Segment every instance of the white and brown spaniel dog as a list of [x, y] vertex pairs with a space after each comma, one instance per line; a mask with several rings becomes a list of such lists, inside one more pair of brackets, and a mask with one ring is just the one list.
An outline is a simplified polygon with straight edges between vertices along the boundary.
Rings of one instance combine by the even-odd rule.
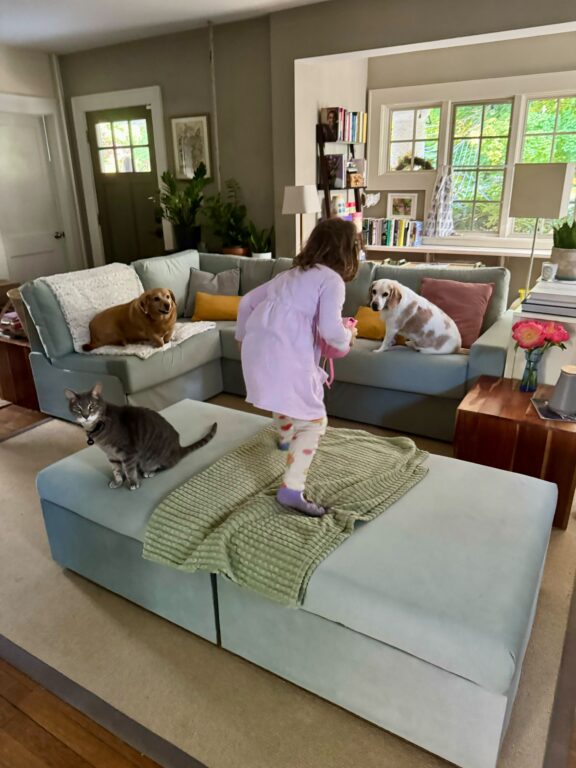
[[382, 352], [394, 346], [396, 336], [400, 334], [406, 339], [406, 344], [415, 350], [427, 354], [448, 354], [457, 353], [461, 346], [461, 336], [455, 322], [437, 306], [405, 286], [394, 280], [380, 279], [371, 284], [369, 300], [372, 310], [380, 312], [386, 325], [386, 332], [381, 346], [374, 352]]

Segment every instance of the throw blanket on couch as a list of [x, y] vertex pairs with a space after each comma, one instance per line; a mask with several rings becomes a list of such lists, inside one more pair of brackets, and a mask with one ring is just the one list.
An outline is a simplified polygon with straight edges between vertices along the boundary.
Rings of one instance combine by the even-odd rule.
[[82, 346], [90, 340], [89, 323], [95, 315], [107, 308], [128, 302], [138, 297], [144, 290], [141, 281], [134, 269], [127, 265], [117, 263], [86, 270], [61, 274], [42, 278], [50, 287], [58, 301], [72, 337], [74, 350], [78, 353], [93, 355], [133, 355], [143, 359], [184, 341], [194, 335], [216, 327], [214, 323], [209, 322], [187, 323], [177, 323], [171, 341], [160, 348], [147, 344], [131, 344], [124, 347], [116, 346], [104, 346], [87, 353], [83, 353]]
[[308, 478], [307, 491], [315, 501], [331, 509], [323, 518], [311, 518], [283, 508], [275, 501], [275, 492], [282, 478], [286, 457], [278, 448], [274, 429], [266, 428], [254, 437], [172, 492], [154, 511], [147, 526], [143, 554], [145, 558], [187, 571], [203, 570], [221, 574], [278, 602], [294, 606], [302, 603], [308, 582], [315, 568], [352, 534], [357, 521], [370, 521], [379, 515], [423, 478], [428, 470], [421, 465], [427, 456], [408, 438], [380, 438], [363, 431], [330, 428], [321, 442]]

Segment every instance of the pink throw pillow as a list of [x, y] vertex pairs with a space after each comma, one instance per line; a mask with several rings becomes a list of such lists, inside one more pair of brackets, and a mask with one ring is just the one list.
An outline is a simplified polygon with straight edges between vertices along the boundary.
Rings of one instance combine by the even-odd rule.
[[494, 289], [494, 283], [472, 283], [423, 277], [421, 285], [421, 295], [440, 308], [450, 317], [454, 320], [461, 334], [463, 348], [470, 348], [480, 335], [484, 317]]

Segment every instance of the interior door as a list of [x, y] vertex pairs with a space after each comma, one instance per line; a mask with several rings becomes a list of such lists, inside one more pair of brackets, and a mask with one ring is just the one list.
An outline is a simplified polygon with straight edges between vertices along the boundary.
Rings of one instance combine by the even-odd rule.
[[98, 204], [98, 211], [106, 261], [128, 263], [137, 259], [163, 254], [164, 249], [162, 224], [154, 202], [151, 198], [156, 192], [158, 187], [150, 108], [142, 106], [100, 111], [87, 113], [88, 131]]
[[62, 229], [62, 222], [45, 122], [42, 116], [11, 113], [0, 113], [0, 262], [0, 270], [7, 273], [10, 280], [22, 282], [41, 276], [67, 271], [68, 265], [65, 249], [65, 234]]

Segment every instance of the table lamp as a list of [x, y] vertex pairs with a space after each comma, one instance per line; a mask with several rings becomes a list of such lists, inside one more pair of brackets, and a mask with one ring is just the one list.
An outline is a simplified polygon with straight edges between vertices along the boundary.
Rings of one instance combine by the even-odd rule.
[[531, 253], [526, 282], [526, 293], [530, 288], [533, 267], [535, 246], [540, 218], [555, 219], [566, 217], [575, 167], [575, 163], [532, 163], [530, 164], [515, 164], [509, 216], [517, 218], [536, 218]]
[[296, 214], [300, 216], [300, 226], [299, 228], [300, 236], [299, 251], [303, 246], [304, 237], [303, 234], [303, 214], [310, 213], [317, 213], [321, 211], [317, 187], [314, 185], [302, 185], [300, 186], [286, 186], [284, 190], [284, 195], [282, 211], [283, 214]]

